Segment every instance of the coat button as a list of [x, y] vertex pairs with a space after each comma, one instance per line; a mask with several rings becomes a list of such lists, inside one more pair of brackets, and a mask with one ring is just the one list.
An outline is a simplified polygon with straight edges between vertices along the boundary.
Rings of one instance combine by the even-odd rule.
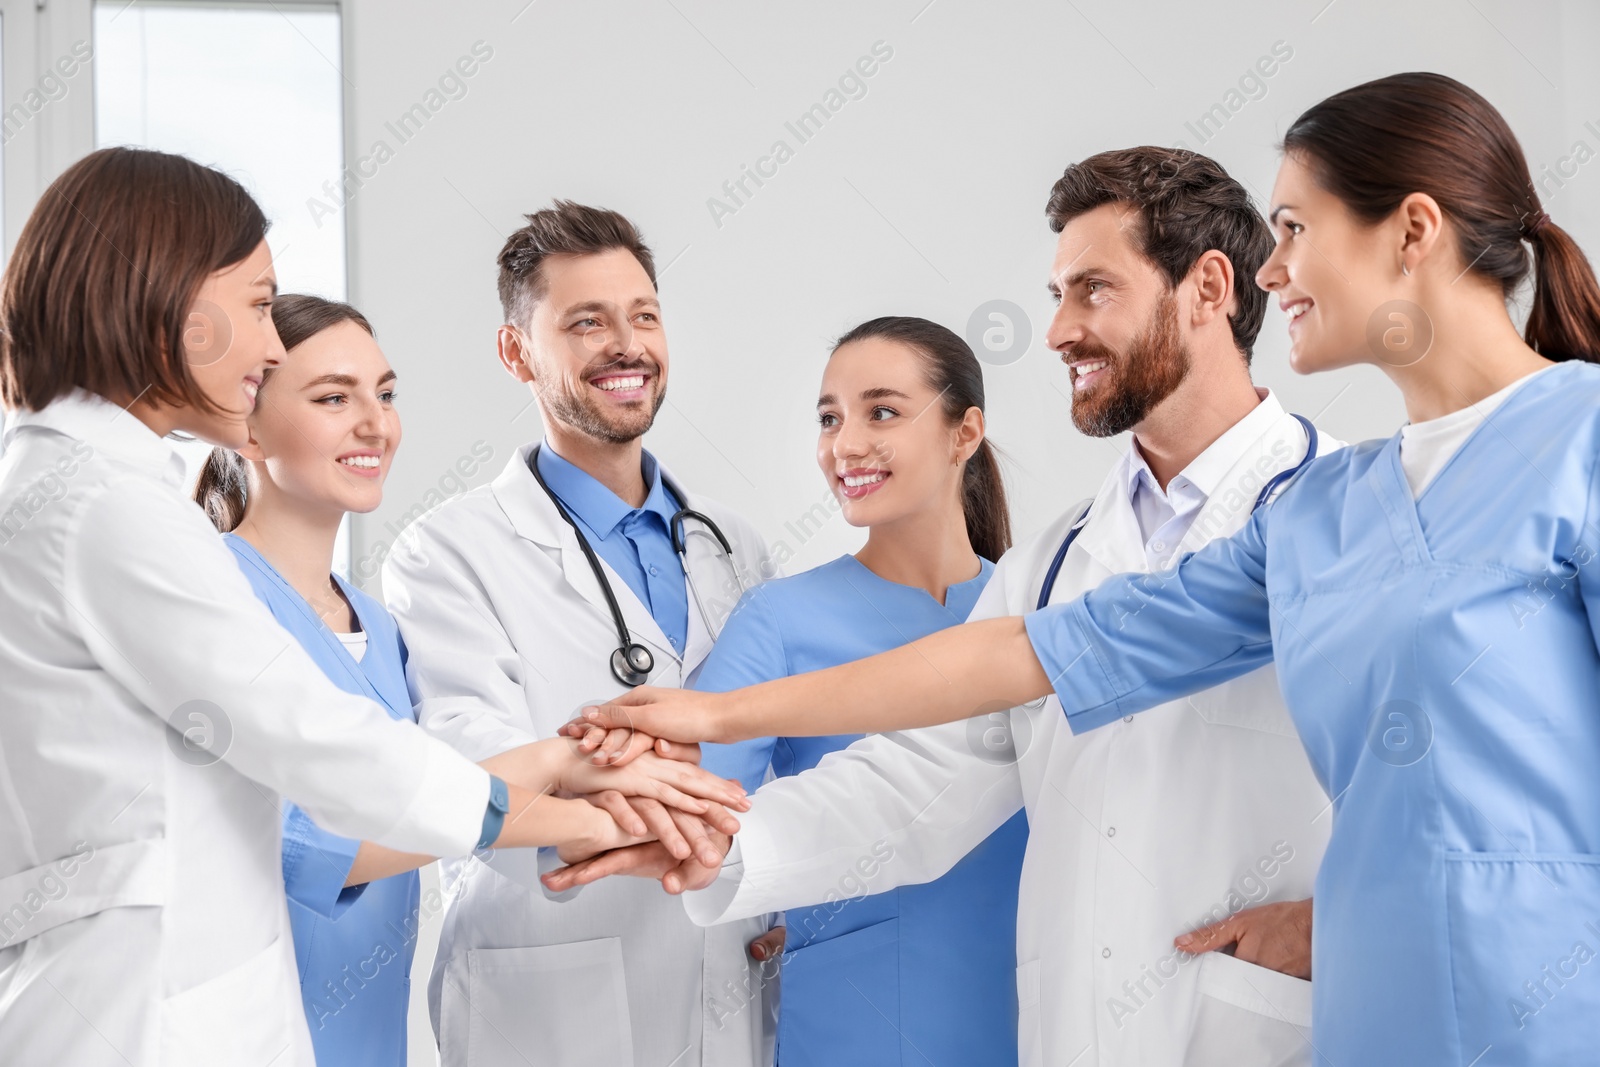
[[1102, 953], [1103, 958], [1109, 958], [1111, 955], [1111, 951], [1109, 947], [1103, 948]]
[[1114, 837], [1116, 833], [1115, 827], [1110, 827], [1107, 829], [1106, 836], [1109, 837]]
[[1133, 716], [1129, 715], [1124, 718], [1123, 721], [1125, 723], [1131, 723], [1133, 720]]

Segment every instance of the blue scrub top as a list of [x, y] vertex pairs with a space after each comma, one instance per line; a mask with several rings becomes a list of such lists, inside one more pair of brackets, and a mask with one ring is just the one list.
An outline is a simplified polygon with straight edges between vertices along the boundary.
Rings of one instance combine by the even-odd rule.
[[587, 472], [557, 454], [546, 439], [539, 448], [536, 461], [542, 477], [598, 555], [607, 562], [650, 613], [679, 656], [683, 655], [687, 632], [688, 596], [682, 562], [671, 544], [670, 521], [679, 508], [664, 486], [657, 461], [648, 451], [643, 452], [642, 475], [649, 489], [643, 506], [635, 509]]
[[[1010, 1064], [1017, 1063], [1015, 948], [1018, 887], [1027, 831], [1025, 815], [1019, 812], [937, 881], [852, 900], [840, 910], [824, 905], [788, 911], [786, 951], [782, 966], [778, 1053], [782, 1067], [835, 1067], [845, 1064]], [[696, 680], [696, 689], [718, 692], [869, 657], [965, 620], [994, 569], [984, 560], [978, 577], [950, 587], [943, 606], [924, 590], [886, 581], [849, 555], [802, 574], [765, 583], [742, 597]], [[703, 747], [703, 766], [755, 790], [770, 767], [775, 777], [799, 773], [864, 735], [782, 737]]]
[[[344, 886], [361, 842], [322, 831], [296, 804], [284, 804], [282, 865], [303, 1001], [317, 1062], [325, 1067], [405, 1067], [407, 1056], [406, 1028], [411, 967], [418, 930], [419, 875], [414, 871], [348, 888]], [[415, 722], [404, 673], [405, 652], [394, 618], [375, 600], [336, 577], [368, 638], [367, 650], [359, 664], [304, 599], [248, 542], [230, 533], [224, 537], [257, 595], [338, 687], [381, 703], [392, 718]]]
[[1474, 432], [1415, 500], [1400, 464], [1400, 437], [1368, 442], [1317, 458], [1276, 502], [1258, 511], [1240, 533], [1187, 556], [1173, 572], [1110, 579], [1082, 599], [1028, 615], [1026, 630], [1076, 732], [1215, 685], [1273, 660], [1289, 710], [1332, 805], [1332, 835], [1316, 882], [1313, 928], [1313, 1041], [1324, 1062], [1335, 1064], [1538, 1065], [1594, 1062], [1600, 1042], [1600, 468], [1600, 367], [1571, 361], [1521, 386]]

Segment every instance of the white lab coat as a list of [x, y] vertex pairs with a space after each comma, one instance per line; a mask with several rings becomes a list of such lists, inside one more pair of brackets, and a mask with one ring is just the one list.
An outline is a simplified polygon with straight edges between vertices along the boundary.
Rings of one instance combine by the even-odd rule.
[[371, 701], [339, 690], [258, 599], [222, 539], [182, 489], [183, 464], [171, 445], [116, 405], [79, 390], [34, 413], [13, 415], [0, 481], [0, 1064], [84, 1067], [312, 1067], [313, 1053], [301, 1000], [281, 867], [281, 793], [330, 830], [411, 851], [451, 854], [470, 850], [481, 831], [489, 784], [487, 773]]
[[[688, 920], [681, 902], [647, 880], [615, 879], [554, 899], [536, 877], [559, 863], [547, 850], [501, 850], [485, 861], [470, 859], [446, 865], [445, 878], [453, 887], [428, 993], [445, 1067], [496, 1065], [743, 1067], [771, 1062], [775, 990], [765, 990], [745, 945], [766, 926], [754, 919], [704, 931]], [[422, 727], [476, 760], [553, 734], [582, 707], [622, 692], [608, 665], [618, 639], [602, 593], [577, 541], [526, 465], [531, 446], [524, 446], [495, 480], [448, 502], [410, 526], [384, 566], [384, 591], [409, 649], [408, 674]], [[686, 651], [681, 661], [643, 603], [602, 559], [630, 632], [655, 655], [654, 685], [677, 686], [704, 660], [714, 641], [696, 605], [696, 588], [717, 629], [740, 595], [732, 570], [713, 538], [693, 521], [687, 522], [690, 589]], [[743, 579], [752, 584], [771, 574], [764, 541], [751, 525], [708, 499], [690, 493], [685, 504], [710, 516], [731, 540]]]
[[[827, 757], [814, 770], [765, 785], [755, 797], [722, 880], [688, 898], [691, 917], [708, 923], [815, 902], [874, 867], [871, 892], [937, 878], [1024, 804], [1031, 829], [1021, 880], [1018, 922], [1019, 1051], [1023, 1067], [1197, 1067], [1309, 1063], [1310, 983], [1215, 953], [1180, 959], [1171, 947], [1174, 936], [1246, 906], [1308, 897], [1330, 829], [1329, 801], [1314, 777], [1268, 666], [1228, 684], [1079, 737], [1072, 734], [1056, 698], [946, 726], [872, 736]], [[1116, 573], [1149, 570], [1127, 487], [1126, 457], [1105, 481], [1061, 571], [1050, 602], [1064, 603]], [[1183, 552], [1242, 527], [1267, 474], [1292, 466], [1305, 452], [1305, 433], [1280, 407], [1263, 435], [1211, 446], [1233, 450], [1227, 471], [1182, 545]], [[1084, 506], [1080, 504], [1004, 556], [969, 619], [1033, 612], [1048, 563]]]

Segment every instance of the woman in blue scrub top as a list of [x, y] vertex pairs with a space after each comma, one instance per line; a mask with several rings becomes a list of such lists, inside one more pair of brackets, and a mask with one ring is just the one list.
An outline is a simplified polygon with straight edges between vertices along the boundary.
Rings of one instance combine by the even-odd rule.
[[[1336, 1064], [1535, 1065], [1593, 1062], [1600, 1034], [1600, 464], [1600, 285], [1580, 248], [1540, 207], [1521, 148], [1501, 115], [1482, 97], [1449, 77], [1415, 72], [1363, 84], [1312, 107], [1289, 128], [1270, 213], [1279, 244], [1257, 277], [1289, 313], [1293, 367], [1305, 373], [1364, 363], [1381, 369], [1401, 391], [1410, 421], [1398, 434], [1322, 456], [1238, 534], [1186, 557], [1172, 572], [1109, 580], [1082, 599], [1017, 618], [970, 623], [870, 660], [745, 691], [735, 700], [636, 691], [625, 714], [641, 730], [677, 740], [732, 740], [765, 733], [901, 728], [958, 719], [986, 699], [1019, 704], [1056, 690], [1074, 730], [1086, 730], [1216, 684], [1274, 660], [1291, 715], [1332, 802], [1332, 837], [1316, 882], [1313, 940], [1314, 1030], [1319, 1062]], [[1529, 318], [1520, 336], [1506, 303], [1534, 269]]]
[[[396, 720], [415, 721], [405, 676], [406, 651], [393, 618], [380, 603], [331, 572], [338, 527], [346, 512], [369, 513], [381, 502], [382, 484], [401, 437], [393, 373], [362, 314], [347, 305], [300, 294], [276, 297], [271, 317], [289, 357], [267, 375], [249, 423], [250, 442], [239, 451], [213, 450], [194, 495], [219, 529], [258, 596], [337, 686], [378, 702]], [[435, 859], [334, 835], [318, 827], [294, 804], [285, 804], [282, 825], [282, 864], [303, 1001], [317, 1062], [332, 1067], [404, 1067], [411, 966], [419, 924], [419, 868]], [[498, 774], [520, 758], [518, 781], [526, 787], [586, 794], [605, 787], [630, 792], [650, 790], [646, 780], [597, 779], [565, 740], [535, 742], [542, 764], [518, 749], [482, 764]], [[605, 794], [584, 805], [546, 809], [541, 837], [551, 843], [588, 841], [598, 825], [604, 838], [646, 833], [645, 825], [619, 795]], [[661, 778], [703, 797], [713, 793], [680, 777], [660, 764]], [[739, 789], [724, 782], [729, 798]]]
[[[964, 621], [1010, 541], [1008, 513], [994, 450], [984, 438], [981, 366], [958, 335], [925, 319], [891, 317], [866, 322], [839, 339], [820, 386], [817, 461], [848, 523], [869, 530], [864, 548], [804, 573], [763, 584], [740, 600], [695, 682], [697, 689], [720, 691], [855, 660]], [[1019, 812], [938, 881], [867, 896], [871, 879], [845, 890], [849, 902], [790, 910], [785, 924], [751, 946], [765, 973], [777, 973], [776, 950], [783, 945], [778, 1061], [784, 1067], [926, 1062], [1003, 1064], [1016, 1063], [1015, 926], [1019, 875], [1027, 828]], [[797, 774], [863, 736], [855, 734], [771, 737], [703, 750], [703, 767], [755, 790], [767, 775]]]

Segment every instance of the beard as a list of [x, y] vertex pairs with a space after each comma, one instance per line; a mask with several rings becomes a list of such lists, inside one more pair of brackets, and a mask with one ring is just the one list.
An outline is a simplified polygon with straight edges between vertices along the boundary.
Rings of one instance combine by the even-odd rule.
[[1180, 386], [1191, 370], [1192, 358], [1178, 331], [1176, 298], [1169, 292], [1161, 298], [1144, 330], [1121, 355], [1102, 345], [1075, 346], [1071, 354], [1072, 360], [1101, 359], [1109, 361], [1102, 380], [1083, 393], [1073, 390], [1071, 418], [1079, 431], [1089, 436], [1106, 437], [1118, 435], [1141, 423], [1153, 409]]
[[654, 418], [665, 399], [665, 389], [661, 382], [658, 366], [651, 359], [607, 364], [586, 375], [584, 383], [601, 374], [622, 371], [637, 371], [648, 374], [654, 387], [653, 395], [625, 409], [607, 409], [583, 387], [575, 391], [567, 388], [564, 381], [554, 375], [541, 375], [536, 379], [538, 395], [545, 409], [552, 417], [592, 438], [611, 444], [625, 444], [640, 437], [651, 428]]

